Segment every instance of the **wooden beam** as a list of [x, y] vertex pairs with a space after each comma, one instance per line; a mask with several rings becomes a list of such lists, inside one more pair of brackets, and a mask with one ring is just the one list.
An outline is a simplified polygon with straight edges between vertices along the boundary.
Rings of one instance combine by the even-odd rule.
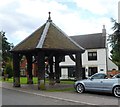
[[76, 68], [75, 75], [77, 80], [81, 80], [82, 78], [82, 62], [81, 53], [76, 53]]
[[55, 71], [56, 83], [60, 83], [60, 73], [59, 60], [59, 56], [57, 54], [55, 57]]
[[49, 78], [49, 85], [54, 85], [55, 84], [54, 79], [53, 66], [53, 55], [49, 60], [50, 69]]
[[15, 53], [13, 53], [13, 74], [14, 72], [13, 81], [13, 86], [16, 87], [20, 87], [20, 61], [19, 54]]
[[28, 75], [28, 79], [27, 83], [29, 84], [33, 84], [33, 82], [32, 77], [33, 79], [32, 70], [32, 55], [26, 55], [27, 63], [27, 69]]
[[76, 58], [71, 54], [68, 56], [70, 57], [72, 61], [76, 62]]
[[38, 89], [44, 90], [45, 88], [45, 57], [44, 52], [38, 52], [37, 62], [38, 64]]

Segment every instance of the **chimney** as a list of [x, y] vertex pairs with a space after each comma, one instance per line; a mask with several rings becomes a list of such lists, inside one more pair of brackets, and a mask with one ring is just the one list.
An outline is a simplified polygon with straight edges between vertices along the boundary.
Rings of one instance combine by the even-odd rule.
[[103, 25], [102, 34], [102, 36], [106, 36], [106, 32], [105, 25]]

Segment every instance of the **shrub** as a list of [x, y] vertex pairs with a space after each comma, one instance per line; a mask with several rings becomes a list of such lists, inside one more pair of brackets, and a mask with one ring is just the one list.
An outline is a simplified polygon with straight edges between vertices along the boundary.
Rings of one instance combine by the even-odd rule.
[[8, 74], [8, 78], [14, 77], [13, 76], [13, 70], [12, 63], [10, 62], [6, 64], [5, 73]]

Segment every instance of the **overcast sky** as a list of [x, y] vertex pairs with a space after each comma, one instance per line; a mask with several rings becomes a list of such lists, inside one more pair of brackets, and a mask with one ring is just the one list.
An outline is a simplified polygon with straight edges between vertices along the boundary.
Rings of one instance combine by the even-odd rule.
[[112, 33], [111, 29], [113, 25], [110, 18], [115, 18], [113, 19], [118, 20], [118, 1], [120, 0], [0, 0], [0, 30], [6, 31], [6, 35], [9, 41], [15, 45], [17, 44], [32, 33], [34, 31], [45, 23], [48, 18], [48, 14], [49, 10], [51, 13], [51, 17], [54, 23], [65, 32], [69, 36], [85, 34], [98, 33], [102, 32], [102, 26], [105, 25], [108, 34]]

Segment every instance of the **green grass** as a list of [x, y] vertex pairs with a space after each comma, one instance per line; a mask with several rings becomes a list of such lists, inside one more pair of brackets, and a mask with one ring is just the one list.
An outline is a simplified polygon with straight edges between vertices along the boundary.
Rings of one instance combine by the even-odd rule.
[[[27, 84], [27, 78], [25, 77], [20, 77], [20, 84]], [[13, 78], [14, 77], [10, 78], [9, 79], [4, 81], [5, 80], [1, 80], [4, 82], [13, 83]], [[36, 84], [38, 83], [37, 77], [33, 77], [33, 81], [35, 85]]]
[[2, 81], [2, 77], [0, 75], [0, 81]]
[[[74, 81], [68, 80], [61, 80], [60, 83], [63, 84], [74, 84]], [[20, 77], [20, 84], [27, 84], [27, 78], [25, 77]], [[33, 83], [36, 84], [38, 83], [38, 78], [37, 77], [33, 77]], [[10, 78], [4, 82], [12, 83], [13, 82], [13, 78], [14, 77]], [[47, 78], [45, 82], [48, 83], [49, 83], [49, 80]], [[2, 81], [4, 81], [3, 79]]]
[[[51, 92], [63, 92], [74, 91], [74, 88], [72, 87], [68, 88], [58, 89], [48, 89], [44, 91]], [[70, 80], [62, 80], [61, 79], [60, 84], [74, 84], [74, 81]], [[25, 77], [20, 77], [20, 84], [27, 84], [27, 78]], [[14, 77], [10, 78], [9, 79], [5, 81], [2, 79], [1, 80], [1, 81], [11, 83], [13, 83], [13, 78]], [[37, 77], [33, 77], [33, 83], [36, 84], [38, 83], [38, 78]], [[49, 83], [49, 80], [47, 79], [44, 81], [47, 83]]]
[[70, 81], [69, 79], [69, 81], [63, 80], [61, 80], [61, 83], [64, 84], [74, 84], [74, 81]]

